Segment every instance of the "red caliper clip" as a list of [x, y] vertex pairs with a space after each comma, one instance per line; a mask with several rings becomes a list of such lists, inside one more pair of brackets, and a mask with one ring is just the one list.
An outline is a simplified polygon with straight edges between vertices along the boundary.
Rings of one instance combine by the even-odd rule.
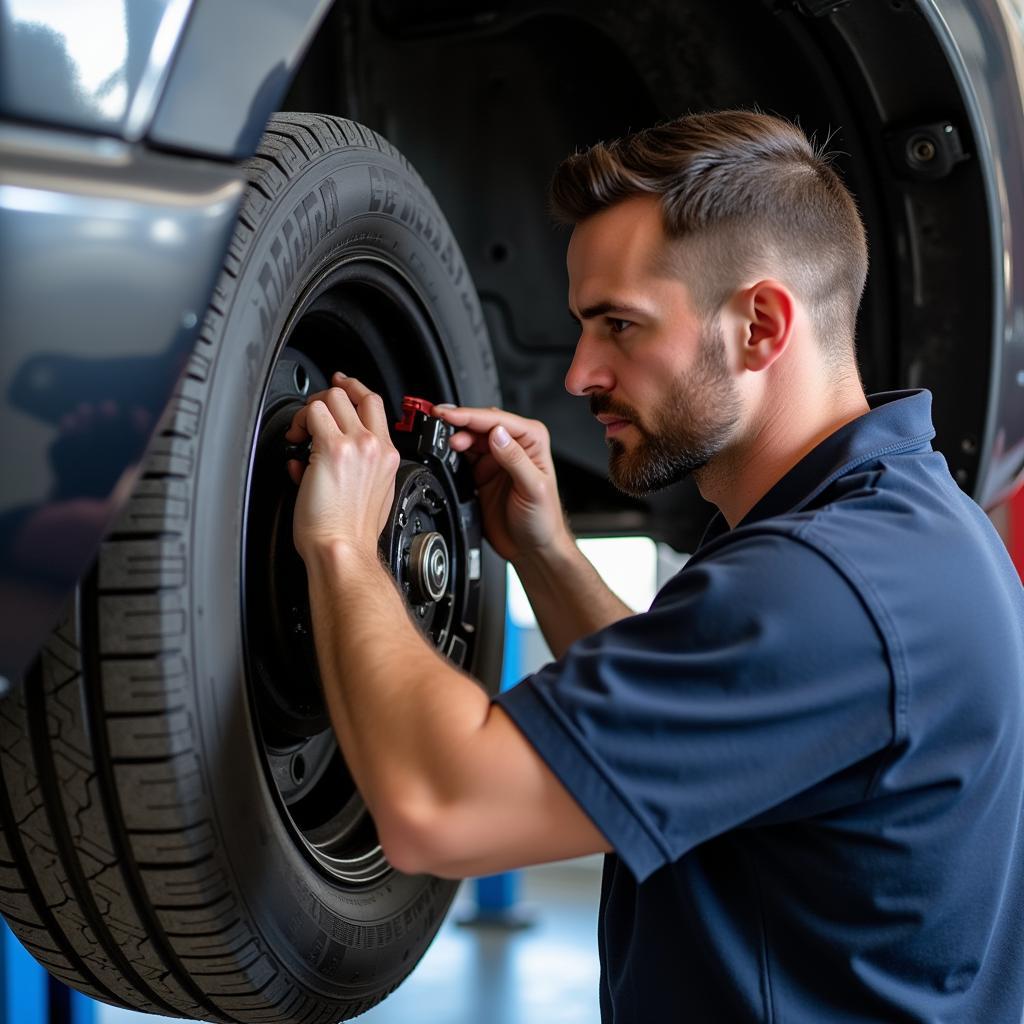
[[412, 396], [404, 396], [402, 404], [402, 419], [395, 424], [395, 432], [410, 435], [407, 439], [400, 443], [397, 437], [395, 441], [403, 455], [421, 459], [433, 456], [443, 462], [450, 471], [454, 471], [458, 461], [458, 453], [449, 447], [448, 442], [455, 428], [433, 414], [434, 405], [430, 401]]
[[402, 403], [402, 419], [395, 424], [395, 430], [410, 433], [414, 431], [416, 413], [420, 412], [428, 416], [432, 415], [433, 403], [427, 400], [411, 396], [404, 396]]

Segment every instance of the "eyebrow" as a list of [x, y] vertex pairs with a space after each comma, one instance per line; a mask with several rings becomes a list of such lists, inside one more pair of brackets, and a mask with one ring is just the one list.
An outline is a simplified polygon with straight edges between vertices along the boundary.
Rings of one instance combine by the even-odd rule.
[[610, 313], [615, 313], [646, 316], [650, 315], [648, 311], [640, 307], [613, 300], [606, 300], [581, 309], [579, 319], [570, 308], [569, 314], [573, 321], [578, 324], [582, 320], [587, 320]]

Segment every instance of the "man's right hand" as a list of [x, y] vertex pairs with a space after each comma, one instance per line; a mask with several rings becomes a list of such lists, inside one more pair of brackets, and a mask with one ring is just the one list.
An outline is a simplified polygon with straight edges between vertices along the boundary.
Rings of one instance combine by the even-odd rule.
[[575, 640], [634, 613], [610, 590], [577, 547], [564, 518], [556, 483], [548, 430], [543, 424], [498, 409], [435, 406], [432, 413], [457, 428], [449, 441], [454, 450], [465, 453], [473, 466], [482, 511], [485, 536], [499, 555], [512, 562], [522, 582], [551, 651], [558, 659]]
[[433, 414], [456, 428], [449, 442], [453, 449], [466, 455], [472, 464], [482, 510], [485, 536], [499, 555], [513, 562], [523, 557], [540, 555], [572, 543], [559, 498], [547, 428], [539, 421], [527, 419], [496, 408], [479, 408], [443, 405], [434, 407]]

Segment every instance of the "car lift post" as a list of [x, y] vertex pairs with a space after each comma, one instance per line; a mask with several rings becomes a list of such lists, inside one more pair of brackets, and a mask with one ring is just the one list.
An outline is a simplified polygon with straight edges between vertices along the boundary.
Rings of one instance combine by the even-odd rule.
[[6, 925], [0, 923], [0, 1024], [95, 1024], [97, 1003], [87, 997], [68, 988], [52, 977], [33, 959]]

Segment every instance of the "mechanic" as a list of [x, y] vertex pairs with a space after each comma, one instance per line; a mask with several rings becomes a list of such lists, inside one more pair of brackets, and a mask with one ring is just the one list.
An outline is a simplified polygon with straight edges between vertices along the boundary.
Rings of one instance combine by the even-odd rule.
[[579, 552], [564, 520], [544, 425], [498, 409], [447, 407], [436, 412], [457, 429], [450, 443], [473, 461], [488, 541], [517, 569], [556, 660], [495, 699], [433, 651], [412, 622], [377, 550], [399, 463], [381, 398], [340, 374], [295, 416], [288, 440], [314, 439], [309, 467], [288, 463], [298, 491], [293, 536], [308, 573], [316, 645], [328, 710], [349, 767], [374, 817], [385, 854], [399, 870], [458, 878], [605, 851], [599, 931], [602, 1020], [620, 1022], [1021, 1021], [1024, 1002], [1024, 689], [1024, 595], [1008, 555], [983, 512], [961, 492], [929, 442], [934, 434], [927, 390], [864, 395], [854, 352], [855, 319], [868, 267], [864, 230], [853, 199], [824, 156], [795, 124], [753, 111], [694, 114], [570, 156], [558, 169], [550, 192], [556, 216], [574, 225], [568, 248], [569, 307], [581, 333], [565, 382], [605, 427], [612, 481], [627, 494], [645, 494], [690, 475], [718, 510], [696, 552], [641, 615], [622, 605]]

